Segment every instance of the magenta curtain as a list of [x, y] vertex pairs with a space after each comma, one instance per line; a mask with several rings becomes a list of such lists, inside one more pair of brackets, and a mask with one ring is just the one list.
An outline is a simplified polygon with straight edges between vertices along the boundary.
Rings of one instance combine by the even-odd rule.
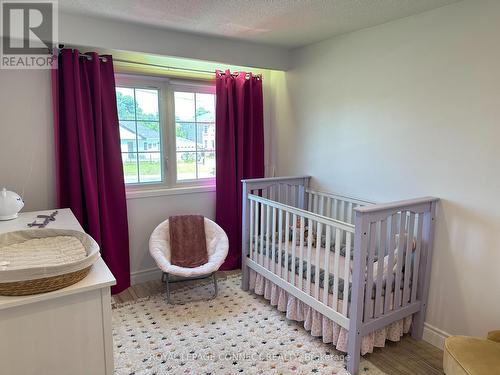
[[216, 71], [216, 221], [227, 233], [229, 240], [229, 254], [221, 269], [228, 270], [239, 268], [241, 264], [241, 255], [242, 179], [264, 177], [264, 139], [263, 116], [263, 98], [261, 78], [242, 72], [237, 75], [231, 75], [229, 70], [222, 74]]
[[106, 56], [103, 62], [96, 53], [88, 53], [89, 58], [80, 56], [77, 50], [63, 49], [58, 59], [58, 70], [53, 76], [54, 128], [56, 152], [58, 207], [70, 207], [83, 227], [100, 245], [102, 257], [117, 280], [117, 285], [112, 288], [112, 293], [118, 293], [130, 286], [128, 227], [124, 179], [122, 166], [113, 64], [111, 56]]

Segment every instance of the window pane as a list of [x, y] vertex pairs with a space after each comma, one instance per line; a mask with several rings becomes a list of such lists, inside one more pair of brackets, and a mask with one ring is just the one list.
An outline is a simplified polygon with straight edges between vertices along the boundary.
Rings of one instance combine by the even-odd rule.
[[176, 151], [196, 151], [196, 125], [193, 123], [181, 123], [179, 121], [176, 125]]
[[138, 183], [138, 179], [137, 158], [137, 153], [122, 153], [122, 160], [124, 173], [125, 183]]
[[195, 120], [195, 110], [194, 93], [184, 92], [174, 92], [175, 104], [175, 117], [176, 121], [184, 121], [191, 122]]
[[162, 180], [161, 171], [161, 154], [158, 152], [150, 153], [139, 153], [139, 178], [141, 183], [148, 182], [159, 182]]
[[198, 150], [215, 150], [215, 124], [211, 123], [212, 124], [206, 124], [198, 124], [198, 136], [197, 140]]
[[196, 179], [196, 152], [177, 152], [177, 180]]
[[119, 121], [120, 140], [121, 150], [123, 152], [137, 152], [136, 135], [136, 128], [135, 121]]
[[157, 121], [159, 120], [158, 97], [158, 90], [150, 89], [136, 89], [135, 93], [135, 97], [137, 106], [136, 113], [138, 120], [150, 120]]
[[215, 96], [212, 94], [204, 94], [196, 93], [196, 122], [215, 122], [215, 105], [214, 100]]
[[135, 120], [135, 112], [134, 89], [131, 88], [116, 87], [116, 96], [117, 102], [118, 116], [119, 120]]
[[147, 121], [149, 122], [141, 121], [137, 121], [138, 150], [139, 152], [150, 151], [160, 151], [160, 126], [159, 122]]
[[198, 178], [215, 178], [215, 167], [216, 169], [215, 160], [215, 152], [200, 152], [197, 154], [198, 172]]

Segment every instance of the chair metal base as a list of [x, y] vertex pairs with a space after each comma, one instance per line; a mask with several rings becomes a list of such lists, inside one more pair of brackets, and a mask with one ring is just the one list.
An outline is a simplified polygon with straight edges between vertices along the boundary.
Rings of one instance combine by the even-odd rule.
[[214, 272], [204, 277], [190, 278], [185, 278], [178, 280], [173, 281], [169, 279], [169, 274], [164, 272], [163, 271], [161, 281], [166, 284], [167, 299], [167, 303], [175, 305], [184, 304], [186, 302], [178, 302], [173, 301], [170, 297], [170, 283], [182, 282], [186, 281], [195, 280], [201, 280], [206, 279], [211, 277], [213, 281], [214, 287], [214, 293], [210, 298], [206, 299], [202, 298], [202, 299], [191, 300], [185, 301], [187, 302], [191, 302], [206, 301], [211, 300], [217, 297], [218, 293], [218, 289], [217, 282], [216, 273]]

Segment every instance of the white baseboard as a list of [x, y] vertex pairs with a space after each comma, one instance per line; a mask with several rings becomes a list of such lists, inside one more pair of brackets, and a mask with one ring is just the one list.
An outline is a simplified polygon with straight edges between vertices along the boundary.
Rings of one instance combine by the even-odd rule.
[[440, 349], [443, 350], [444, 346], [445, 339], [450, 336], [450, 334], [439, 329], [427, 323], [424, 323], [423, 340]]
[[153, 268], [144, 270], [138, 271], [136, 271], [131, 273], [131, 285], [134, 285], [154, 280], [158, 280], [161, 278], [162, 272], [157, 268]]

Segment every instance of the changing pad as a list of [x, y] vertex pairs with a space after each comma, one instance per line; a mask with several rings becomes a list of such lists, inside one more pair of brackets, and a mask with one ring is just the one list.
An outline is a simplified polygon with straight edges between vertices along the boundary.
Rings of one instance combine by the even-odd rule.
[[49, 228], [44, 229], [34, 229], [11, 232], [0, 234], [0, 283], [17, 282], [63, 275], [82, 270], [90, 266], [100, 257], [99, 246], [92, 237], [83, 232], [72, 230]]
[[84, 259], [87, 255], [85, 248], [79, 239], [73, 236], [56, 236], [33, 239], [11, 245], [0, 247], [0, 270], [26, 269], [30, 268], [46, 266], [54, 266], [68, 264]]

